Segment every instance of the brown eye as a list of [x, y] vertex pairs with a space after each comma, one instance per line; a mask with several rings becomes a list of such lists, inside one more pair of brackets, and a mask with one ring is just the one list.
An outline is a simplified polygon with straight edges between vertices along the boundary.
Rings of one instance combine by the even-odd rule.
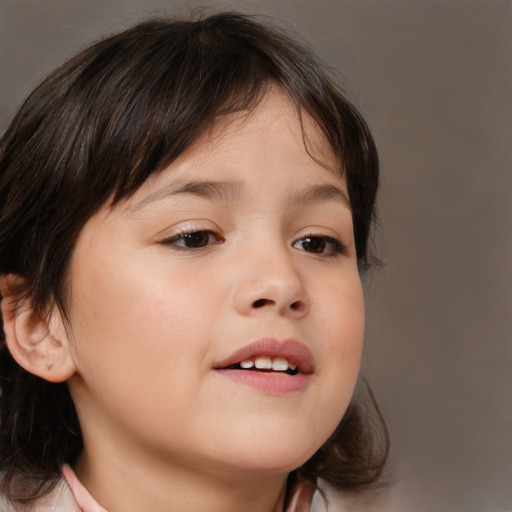
[[210, 232], [204, 231], [197, 231], [199, 232], [185, 234], [181, 236], [182, 243], [184, 247], [191, 248], [196, 248], [205, 247], [209, 243], [210, 239]]
[[346, 249], [343, 243], [333, 237], [325, 236], [308, 236], [294, 242], [293, 247], [309, 253], [322, 255], [325, 256], [333, 256], [345, 253]]
[[181, 233], [163, 241], [164, 245], [170, 245], [178, 249], [200, 249], [208, 246], [214, 244], [222, 243], [223, 241], [218, 234], [210, 230], [200, 230], [191, 232]]
[[319, 237], [307, 237], [301, 241], [302, 247], [305, 251], [319, 254], [325, 252], [326, 244], [325, 240]]

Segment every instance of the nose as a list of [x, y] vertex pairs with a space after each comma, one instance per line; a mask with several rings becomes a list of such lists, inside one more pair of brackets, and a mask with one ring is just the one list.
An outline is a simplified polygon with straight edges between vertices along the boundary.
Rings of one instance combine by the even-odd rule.
[[294, 264], [292, 255], [286, 247], [271, 250], [267, 243], [264, 249], [260, 248], [251, 252], [250, 256], [240, 261], [246, 261], [242, 266], [237, 265], [239, 269], [239, 281], [234, 295], [235, 307], [240, 314], [247, 315], [261, 315], [272, 312], [281, 316], [287, 316], [297, 319], [303, 318], [309, 313], [311, 302], [303, 281], [301, 274]]

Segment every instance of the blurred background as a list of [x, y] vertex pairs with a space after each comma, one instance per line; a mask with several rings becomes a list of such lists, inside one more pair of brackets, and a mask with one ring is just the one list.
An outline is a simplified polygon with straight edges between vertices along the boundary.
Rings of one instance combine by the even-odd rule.
[[18, 105], [43, 76], [90, 41], [126, 27], [147, 15], [186, 14], [197, 5], [213, 10], [233, 10], [276, 17], [308, 39], [318, 53], [340, 72], [349, 94], [368, 120], [380, 150], [383, 172], [377, 245], [385, 266], [366, 279], [368, 322], [364, 367], [380, 403], [392, 436], [391, 485], [378, 510], [398, 512], [512, 512], [512, 2], [508, 0], [269, 0], [252, 1], [76, 0], [0, 0], [0, 131], [4, 130]]

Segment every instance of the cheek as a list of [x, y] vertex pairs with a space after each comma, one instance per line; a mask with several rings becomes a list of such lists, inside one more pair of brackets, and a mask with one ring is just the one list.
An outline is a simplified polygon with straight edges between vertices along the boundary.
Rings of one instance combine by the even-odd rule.
[[342, 362], [348, 357], [347, 363], [355, 358], [359, 361], [362, 349], [364, 336], [365, 314], [364, 302], [361, 283], [357, 273], [352, 272], [339, 278], [337, 282], [333, 280], [324, 287], [330, 291], [318, 296], [323, 297], [316, 310], [318, 325], [324, 326], [326, 342], [326, 348], [328, 355]]
[[344, 286], [331, 286], [333, 292], [325, 295], [325, 301], [318, 306], [318, 325], [322, 326], [325, 343], [322, 350], [318, 373], [318, 378], [322, 385], [321, 397], [319, 406], [320, 410], [329, 411], [329, 427], [330, 431], [334, 430], [341, 419], [351, 399], [357, 380], [360, 367], [364, 336], [364, 326], [365, 320], [363, 295], [359, 279], [357, 275], [349, 280], [344, 280]]
[[[193, 298], [174, 291], [180, 288], [168, 285], [166, 280], [147, 271], [142, 273], [117, 266], [117, 272], [105, 268], [84, 274], [77, 281], [74, 308], [74, 333], [78, 370], [84, 385], [78, 391], [77, 400], [88, 407], [82, 415], [103, 410], [108, 411], [109, 421], [116, 422], [139, 439], [146, 430], [156, 439], [172, 421], [171, 411], [190, 410], [198, 393], [206, 346], [198, 341], [205, 339], [195, 313], [198, 307]], [[100, 273], [109, 278], [102, 280]]]
[[210, 293], [185, 293], [197, 287], [184, 284], [190, 276], [172, 272], [170, 268], [142, 259], [137, 265], [131, 264], [129, 258], [121, 254], [101, 259], [89, 254], [88, 262], [77, 260], [73, 277], [72, 325], [79, 369], [87, 383], [94, 387], [96, 374], [105, 374], [113, 386], [118, 382], [123, 386], [139, 380], [139, 386], [143, 388], [160, 375], [165, 375], [168, 382], [179, 375], [180, 371], [191, 358], [202, 360], [199, 356], [206, 348], [196, 341], [204, 339], [204, 326], [198, 320], [197, 311], [205, 309], [204, 302]]

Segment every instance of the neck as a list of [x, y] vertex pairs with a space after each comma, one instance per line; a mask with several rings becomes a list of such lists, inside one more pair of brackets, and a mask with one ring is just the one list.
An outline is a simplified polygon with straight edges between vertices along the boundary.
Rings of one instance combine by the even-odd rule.
[[75, 466], [75, 470], [81, 482], [98, 502], [102, 506], [109, 512], [146, 512], [150, 510], [154, 512], [190, 512], [200, 510], [207, 512], [279, 512], [283, 512], [286, 488], [286, 475], [241, 475], [234, 472], [202, 472], [182, 466], [177, 467], [158, 460], [145, 460], [140, 457], [119, 456], [119, 452], [108, 454], [102, 451], [101, 457], [96, 457], [89, 451], [85, 450]]

